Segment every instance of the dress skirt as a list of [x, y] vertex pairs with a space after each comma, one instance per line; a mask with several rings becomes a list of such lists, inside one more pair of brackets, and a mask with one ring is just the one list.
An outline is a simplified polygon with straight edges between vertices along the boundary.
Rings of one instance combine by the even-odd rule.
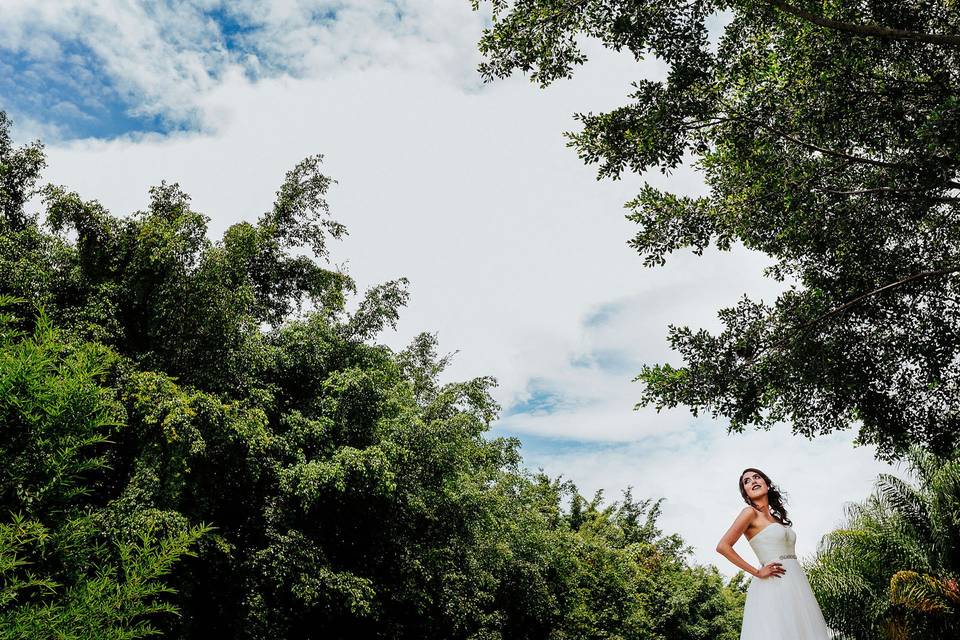
[[795, 558], [778, 559], [785, 570], [783, 577], [753, 578], [747, 592], [741, 636], [741, 640], [827, 640], [831, 637], [816, 599], [800, 564]]

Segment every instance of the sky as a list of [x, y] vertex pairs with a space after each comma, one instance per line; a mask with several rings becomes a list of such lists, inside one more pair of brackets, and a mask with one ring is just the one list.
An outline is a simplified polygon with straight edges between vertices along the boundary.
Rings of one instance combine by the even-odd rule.
[[[0, 32], [0, 105], [14, 120], [17, 141], [44, 140], [50, 164], [44, 177], [124, 215], [145, 207], [150, 185], [176, 181], [192, 196], [193, 208], [209, 216], [211, 239], [239, 220], [253, 220], [269, 207], [286, 171], [307, 155], [324, 154], [324, 171], [338, 181], [328, 196], [333, 215], [350, 233], [331, 247], [331, 260], [365, 288], [397, 277], [409, 277], [411, 297], [396, 329], [378, 339], [399, 350], [421, 331], [435, 332], [443, 352], [457, 352], [444, 378], [451, 380], [487, 375], [497, 378], [496, 398], [504, 409], [489, 435], [519, 437], [526, 467], [572, 480], [587, 497], [602, 489], [607, 500], [616, 500], [629, 485], [637, 498], [664, 498], [661, 529], [682, 534], [698, 563], [715, 564], [727, 576], [737, 571], [713, 549], [743, 505], [735, 484], [742, 468], [759, 466], [787, 493], [800, 556], [811, 557], [821, 536], [842, 522], [845, 504], [867, 497], [877, 474], [891, 470], [866, 447], [854, 447], [852, 431], [809, 440], [791, 434], [788, 426], [728, 436], [725, 422], [679, 410], [634, 409], [642, 388], [633, 379], [645, 363], [680, 362], [665, 342], [668, 324], [718, 329], [717, 311], [744, 295], [772, 301], [780, 285], [762, 276], [769, 259], [738, 247], [729, 252], [677, 253], [661, 268], [646, 268], [627, 242], [637, 230], [623, 207], [647, 182], [683, 195], [705, 193], [699, 175], [689, 168], [600, 181], [566, 144], [563, 132], [577, 129], [573, 113], [608, 110], [626, 102], [632, 80], [663, 78], [663, 65], [585, 44], [590, 59], [572, 78], [541, 89], [521, 76], [484, 84], [477, 73], [477, 41], [489, 20], [489, 7], [473, 12], [467, 0], [304, 0], [272, 2], [201, 0], [175, 2], [4, 0]], [[742, 539], [736, 549], [751, 562], [756, 558]]]

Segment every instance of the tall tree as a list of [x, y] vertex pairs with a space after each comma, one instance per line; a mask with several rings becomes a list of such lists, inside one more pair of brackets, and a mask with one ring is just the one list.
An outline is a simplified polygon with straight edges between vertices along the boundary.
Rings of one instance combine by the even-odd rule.
[[627, 206], [639, 229], [630, 243], [649, 265], [660, 265], [675, 250], [742, 245], [775, 259], [767, 274], [784, 283], [784, 291], [771, 305], [746, 298], [719, 312], [724, 328], [718, 333], [672, 326], [668, 339], [684, 360], [683, 366], [648, 365], [638, 377], [646, 384], [641, 401], [662, 407], [683, 404], [729, 418], [731, 431], [788, 420], [796, 433], [811, 436], [859, 425], [859, 441], [876, 445], [880, 456], [895, 457], [915, 441], [934, 451], [949, 452], [960, 433], [960, 50], [960, 14], [951, 0], [862, 0], [824, 3], [798, 0], [491, 0], [493, 23], [480, 40], [482, 76], [488, 80], [522, 70], [542, 86], [569, 75], [584, 61], [582, 38], [598, 38], [606, 48], [661, 60], [667, 67], [666, 80], [637, 79], [625, 105], [607, 113], [575, 115], [582, 128], [567, 135], [583, 161], [599, 164], [599, 177], [620, 178], [625, 171], [670, 170], [687, 161], [698, 169], [710, 191], [703, 197], [683, 196], [646, 185]]

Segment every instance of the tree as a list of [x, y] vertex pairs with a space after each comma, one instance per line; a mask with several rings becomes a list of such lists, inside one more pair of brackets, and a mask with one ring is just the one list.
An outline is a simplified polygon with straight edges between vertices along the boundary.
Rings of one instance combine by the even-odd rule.
[[910, 454], [910, 481], [884, 474], [879, 478], [874, 492], [865, 502], [849, 507], [845, 525], [824, 537], [809, 573], [810, 579], [831, 628], [843, 633], [843, 638], [905, 640], [910, 638], [955, 637], [960, 633], [957, 617], [960, 612], [960, 546], [960, 462], [955, 458], [942, 459], [916, 450]]
[[[665, 81], [642, 79], [633, 84], [628, 103], [607, 113], [575, 115], [582, 128], [567, 136], [585, 163], [598, 163], [600, 178], [657, 168], [665, 173], [688, 161], [700, 171], [710, 192], [704, 197], [681, 196], [646, 185], [626, 207], [640, 229], [630, 243], [650, 266], [662, 264], [673, 250], [741, 245], [774, 258], [768, 275], [784, 283], [784, 292], [771, 304], [746, 299], [718, 312], [725, 328], [717, 334], [671, 326], [669, 342], [683, 357], [683, 366], [646, 366], [638, 378], [646, 383], [641, 402], [667, 408], [681, 404], [730, 419], [731, 431], [789, 420], [795, 432], [809, 437], [859, 425], [859, 442], [877, 445], [879, 457], [895, 457], [914, 442], [941, 453], [951, 450], [960, 432], [958, 288], [960, 284], [960, 16], [950, 0], [864, 0], [828, 3], [788, 0], [491, 0], [493, 23], [480, 39], [481, 73], [487, 81], [520, 70], [542, 85], [570, 75], [585, 59], [580, 46], [583, 37], [599, 39], [606, 48], [659, 59], [668, 67]], [[711, 40], [710, 21], [724, 23], [715, 43]]]

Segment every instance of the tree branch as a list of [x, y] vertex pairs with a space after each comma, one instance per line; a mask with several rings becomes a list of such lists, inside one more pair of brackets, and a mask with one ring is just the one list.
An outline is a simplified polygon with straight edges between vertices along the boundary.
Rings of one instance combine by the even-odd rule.
[[[912, 188], [878, 187], [876, 188], [870, 188], [850, 190], [840, 190], [825, 188], [815, 189], [818, 191], [839, 195], [848, 195], [852, 196], [876, 194], [886, 194], [906, 196], [906, 194], [914, 193], [922, 191], [928, 191], [930, 189]], [[927, 200], [939, 202], [952, 203], [960, 202], [960, 197], [942, 196], [928, 196], [920, 195], [919, 197]]]
[[912, 193], [921, 189], [915, 188], [908, 188], [879, 187], [873, 188], [851, 190], [838, 190], [825, 188], [818, 190], [825, 192], [840, 195], [861, 195], [877, 193]]
[[950, 267], [942, 269], [920, 272], [910, 275], [861, 295], [804, 324], [800, 328], [801, 331], [843, 312], [868, 298], [883, 292], [898, 288], [917, 280], [932, 277], [947, 275], [951, 273], [960, 272], [960, 267]]
[[760, 121], [749, 118], [745, 119], [783, 138], [814, 151], [836, 158], [849, 160], [855, 162], [877, 166], [902, 169], [911, 166], [901, 163], [894, 163], [868, 158], [830, 149], [824, 148], [809, 142], [804, 141], [789, 134], [777, 128]]
[[889, 168], [900, 169], [910, 168], [911, 165], [900, 163], [893, 163], [855, 155], [822, 147], [800, 139], [786, 132], [763, 121], [748, 115], [740, 114], [733, 108], [721, 102], [721, 106], [731, 115], [723, 119], [727, 121], [736, 121], [749, 123], [766, 130], [782, 138], [804, 147], [828, 156], [860, 163]]
[[685, 122], [683, 126], [685, 130], [698, 130], [714, 126], [737, 119], [735, 118], [718, 117], [710, 121], [701, 121]]
[[874, 24], [851, 24], [823, 17], [807, 11], [782, 0], [764, 0], [765, 3], [787, 13], [819, 26], [859, 37], [869, 37], [916, 41], [932, 44], [952, 46], [960, 46], [960, 35], [934, 34], [897, 29]]
[[839, 315], [869, 298], [884, 292], [892, 290], [921, 279], [946, 275], [953, 273], [960, 272], [960, 267], [949, 267], [944, 269], [932, 270], [915, 273], [861, 295], [805, 323], [797, 328], [795, 335], [780, 340], [767, 346], [763, 346], [754, 354], [746, 360], [746, 364], [752, 364], [764, 352], [784, 346], [790, 340], [794, 339], [798, 335], [805, 333], [811, 328]]

